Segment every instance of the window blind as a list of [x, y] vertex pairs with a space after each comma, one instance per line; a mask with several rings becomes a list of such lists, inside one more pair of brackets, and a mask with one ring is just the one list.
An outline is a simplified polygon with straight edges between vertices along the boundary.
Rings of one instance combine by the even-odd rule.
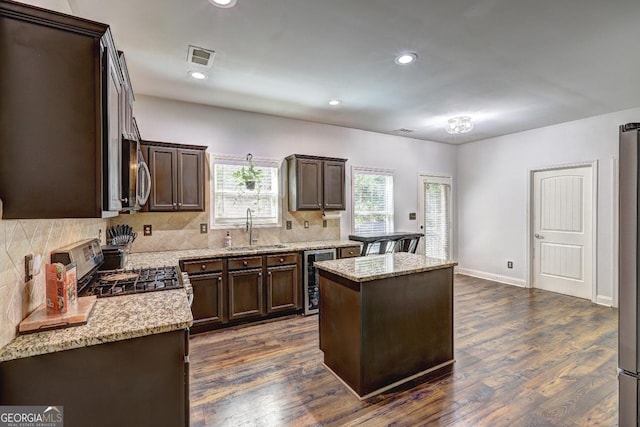
[[360, 168], [352, 168], [352, 175], [353, 201], [353, 228], [355, 233], [382, 233], [393, 232], [394, 217], [393, 194], [393, 172], [380, 170]]
[[431, 257], [445, 259], [450, 258], [450, 228], [451, 220], [450, 216], [451, 188], [451, 184], [430, 182], [424, 181], [424, 192], [425, 246], [425, 255]]
[[253, 225], [279, 225], [280, 219], [279, 168], [276, 162], [254, 162], [255, 169], [259, 171], [261, 178], [256, 184], [254, 189], [247, 188], [246, 184], [232, 175], [243, 167], [248, 168], [247, 162], [242, 160], [214, 159], [213, 172], [213, 222], [214, 226], [239, 225], [245, 225], [248, 208], [252, 210]]

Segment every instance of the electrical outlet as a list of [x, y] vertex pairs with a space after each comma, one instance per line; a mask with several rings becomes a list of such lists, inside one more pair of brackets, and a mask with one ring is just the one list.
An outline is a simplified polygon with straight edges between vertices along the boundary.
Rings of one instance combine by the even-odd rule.
[[146, 236], [152, 236], [152, 225], [143, 225], [143, 235]]
[[208, 227], [206, 223], [201, 223], [200, 226], [200, 233], [203, 234], [207, 234], [207, 229]]
[[287, 230], [291, 230], [292, 228], [292, 221], [288, 221], [290, 220], [286, 221], [286, 228]]
[[409, 214], [409, 220], [416, 220], [416, 213], [414, 212], [410, 213]]
[[323, 220], [323, 228], [327, 228], [327, 220], [325, 220], [327, 219]]
[[508, 269], [512, 269], [513, 267], [513, 263], [512, 261], [508, 261], [507, 263], [507, 267]]
[[304, 221], [304, 228], [307, 229], [309, 228], [309, 221]]

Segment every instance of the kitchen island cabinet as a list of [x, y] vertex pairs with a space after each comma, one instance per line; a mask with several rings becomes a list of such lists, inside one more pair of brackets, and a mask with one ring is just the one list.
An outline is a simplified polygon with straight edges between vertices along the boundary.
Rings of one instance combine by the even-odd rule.
[[389, 254], [316, 262], [320, 277], [320, 317], [319, 322], [320, 348], [324, 353], [324, 364], [362, 400], [454, 362], [453, 343], [453, 267], [458, 263], [407, 253]]
[[64, 425], [68, 427], [146, 426], [189, 426], [189, 403], [188, 328], [193, 322], [185, 290], [166, 290], [166, 291], [102, 298], [97, 301], [86, 325], [19, 336], [0, 350], [0, 405], [58, 405], [64, 407]]

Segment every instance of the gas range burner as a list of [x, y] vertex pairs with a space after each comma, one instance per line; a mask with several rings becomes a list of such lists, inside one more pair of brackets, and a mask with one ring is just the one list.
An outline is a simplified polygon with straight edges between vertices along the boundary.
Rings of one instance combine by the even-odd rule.
[[176, 267], [159, 267], [155, 268], [148, 268], [125, 270], [113, 270], [99, 271], [81, 293], [81, 296], [92, 295], [103, 297], [122, 295], [164, 290], [177, 289], [182, 286], [178, 277], [178, 273]]

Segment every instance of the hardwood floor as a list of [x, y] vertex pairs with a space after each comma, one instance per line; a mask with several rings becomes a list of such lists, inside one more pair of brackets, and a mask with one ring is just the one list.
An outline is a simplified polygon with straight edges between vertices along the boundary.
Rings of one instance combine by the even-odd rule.
[[191, 426], [412, 426], [423, 425], [446, 426], [611, 426], [617, 425], [617, 310], [595, 305], [587, 301], [539, 290], [529, 290], [457, 274], [454, 285], [455, 339], [455, 363], [451, 369], [419, 380], [361, 402], [322, 366], [322, 353], [318, 348], [317, 316], [296, 316], [261, 324], [197, 335], [190, 340], [191, 380]]

